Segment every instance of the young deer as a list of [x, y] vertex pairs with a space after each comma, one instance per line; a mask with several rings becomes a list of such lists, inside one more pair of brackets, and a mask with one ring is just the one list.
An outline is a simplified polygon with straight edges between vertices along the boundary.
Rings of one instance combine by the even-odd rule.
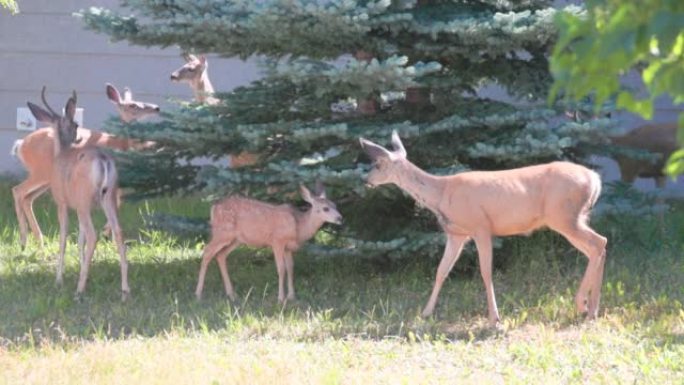
[[579, 312], [588, 312], [588, 318], [595, 318], [598, 312], [607, 240], [592, 230], [587, 223], [590, 211], [600, 194], [601, 182], [598, 174], [582, 166], [566, 162], [557, 162], [509, 170], [485, 172], [466, 172], [449, 176], [437, 176], [426, 173], [408, 160], [402, 142], [395, 131], [392, 135], [393, 151], [361, 138], [361, 146], [373, 162], [373, 167], [366, 180], [370, 186], [393, 183], [408, 193], [420, 204], [434, 213], [446, 234], [447, 242], [443, 257], [439, 265], [432, 293], [422, 313], [426, 317], [432, 314], [443, 283], [458, 258], [465, 243], [473, 239], [477, 246], [481, 273], [486, 291], [490, 324], [495, 325], [500, 321], [492, 282], [492, 236], [527, 234], [545, 225], [561, 234], [574, 246], [589, 258], [589, 262], [576, 297], [576, 305]]
[[[213, 96], [214, 90], [208, 74], [208, 62], [205, 55], [196, 56], [191, 54], [185, 54], [183, 59], [187, 60], [185, 64], [173, 72], [170, 76], [171, 81], [175, 82], [188, 84], [192, 90], [196, 102], [211, 105], [215, 105], [221, 101]], [[242, 152], [236, 155], [229, 154], [230, 168], [237, 168], [255, 164], [258, 160], [258, 155], [247, 152]]]
[[76, 92], [67, 101], [64, 115], [57, 114], [48, 104], [45, 99], [45, 86], [41, 95], [46, 110], [30, 102], [26, 103], [37, 120], [50, 126], [55, 136], [53, 152], [52, 167], [49, 184], [53, 197], [56, 202], [60, 228], [60, 240], [56, 282], [59, 286], [63, 283], [64, 262], [68, 225], [68, 208], [76, 210], [79, 223], [79, 235], [78, 239], [81, 267], [76, 295], [81, 296], [85, 289], [89, 267], [98, 240], [92, 221], [91, 214], [93, 203], [101, 206], [109, 223], [120, 257], [122, 299], [126, 299], [130, 291], [127, 276], [128, 265], [121, 231], [118, 220], [116, 201], [117, 179], [117, 171], [113, 158], [95, 146], [74, 146], [77, 139], [77, 125], [74, 120], [76, 105]]
[[[49, 188], [49, 182], [52, 174], [55, 143], [54, 129], [48, 127], [36, 130], [24, 138], [16, 141], [12, 149], [12, 154], [17, 156], [28, 172], [28, 178], [12, 189], [16, 213], [18, 220], [20, 232], [20, 241], [23, 249], [26, 245], [29, 225], [31, 231], [42, 247], [43, 243], [43, 235], [35, 217], [33, 209], [33, 202]], [[154, 142], [143, 142], [133, 139], [121, 138], [99, 131], [79, 127], [77, 131], [77, 141], [72, 146], [79, 147], [95, 146], [109, 148], [123, 151], [131, 149], [139, 150], [152, 147]], [[107, 94], [112, 100], [116, 96], [118, 110], [122, 120], [128, 122], [158, 113], [159, 108], [152, 104], [138, 102], [133, 100], [121, 99], [117, 90], [107, 83]], [[140, 104], [140, 108], [131, 107]]]
[[[238, 196], [230, 196], [214, 204], [212, 208], [210, 221], [212, 230], [211, 240], [203, 252], [198, 282], [195, 294], [201, 300], [206, 270], [211, 260], [216, 259], [220, 270], [226, 294], [231, 300], [235, 300], [235, 294], [227, 271], [226, 260], [231, 251], [243, 244], [255, 247], [263, 247], [270, 246], [273, 251], [279, 279], [279, 290], [278, 299], [281, 303], [295, 298], [293, 275], [293, 253], [305, 242], [312, 237], [325, 222], [341, 224], [342, 218], [334, 203], [327, 199], [322, 185], [318, 185], [314, 196], [305, 186], [300, 186], [301, 197], [313, 207], [303, 212], [289, 205], [274, 205]], [[287, 298], [285, 294], [285, 281], [286, 275], [288, 288]]]

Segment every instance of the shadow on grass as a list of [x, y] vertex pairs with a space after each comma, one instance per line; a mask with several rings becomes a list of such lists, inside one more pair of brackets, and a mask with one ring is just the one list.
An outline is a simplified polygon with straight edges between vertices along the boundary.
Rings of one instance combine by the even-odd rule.
[[[256, 258], [251, 250], [241, 250], [229, 258], [229, 270], [239, 298], [235, 304], [226, 299], [216, 264], [212, 263], [207, 275], [203, 300], [197, 301], [194, 295], [200, 255], [180, 259], [148, 258], [137, 260], [134, 251], [128, 274], [133, 296], [126, 302], [120, 302], [120, 272], [118, 262], [113, 257], [93, 262], [85, 295], [79, 302], [73, 298], [79, 270], [75, 261], [67, 265], [64, 287], [55, 287], [54, 260], [29, 253], [8, 257], [7, 264], [25, 264], [0, 280], [0, 306], [4, 314], [0, 327], [0, 336], [6, 345], [42, 343], [46, 341], [62, 343], [95, 338], [119, 338], [132, 335], [153, 336], [202, 332], [216, 332], [239, 338], [264, 335], [299, 340], [354, 337], [371, 339], [398, 338], [413, 340], [480, 340], [498, 337], [501, 333], [489, 328], [486, 321], [486, 301], [479, 274], [454, 272], [442, 291], [435, 317], [423, 319], [419, 315], [430, 292], [437, 260], [429, 259], [380, 267], [371, 261], [334, 259], [320, 260], [305, 256], [295, 259], [295, 277], [298, 301], [281, 306], [277, 301], [277, 274], [270, 254], [261, 252]], [[523, 284], [508, 272], [496, 277], [500, 295], [499, 302], [502, 315], [514, 327], [531, 318], [550, 320], [559, 328], [575, 325], [582, 320], [574, 314], [573, 304], [567, 301], [579, 276], [560, 282], [537, 282], [535, 287], [525, 289]], [[534, 315], [521, 317], [521, 311]]]

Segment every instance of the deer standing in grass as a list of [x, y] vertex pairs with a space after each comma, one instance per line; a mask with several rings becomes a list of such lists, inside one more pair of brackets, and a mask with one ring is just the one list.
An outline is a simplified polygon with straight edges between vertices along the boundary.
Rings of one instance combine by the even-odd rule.
[[[233, 301], [236, 297], [228, 273], [226, 263], [227, 256], [237, 247], [242, 244], [254, 247], [271, 247], [276, 263], [279, 284], [278, 301], [295, 300], [293, 273], [293, 254], [300, 246], [314, 235], [325, 222], [341, 224], [342, 218], [334, 203], [327, 199], [323, 186], [318, 184], [313, 195], [305, 186], [300, 186], [300, 192], [303, 199], [310, 204], [311, 208], [304, 212], [290, 205], [274, 205], [238, 196], [230, 196], [212, 205], [210, 222], [212, 231], [211, 239], [203, 252], [197, 287], [195, 292], [197, 299], [201, 299], [206, 271], [211, 259], [216, 259], [220, 270], [226, 294]], [[287, 297], [285, 293], [285, 281], [287, 277]]]
[[[216, 105], [221, 101], [214, 97], [214, 89], [208, 74], [208, 62], [205, 55], [196, 56], [191, 54], [182, 55], [187, 62], [182, 66], [170, 74], [170, 79], [174, 82], [188, 84], [192, 91], [196, 102], [211, 105]], [[247, 152], [242, 152], [239, 154], [229, 154], [230, 168], [237, 168], [252, 165], [258, 161], [258, 155]]]
[[89, 267], [95, 250], [97, 239], [91, 216], [93, 205], [101, 205], [110, 226], [120, 257], [122, 299], [126, 299], [130, 291], [127, 276], [128, 265], [125, 248], [118, 220], [116, 200], [117, 182], [117, 171], [113, 158], [95, 146], [74, 146], [77, 139], [77, 124], [74, 120], [76, 105], [76, 92], [66, 103], [64, 115], [57, 114], [48, 104], [45, 98], [45, 86], [41, 95], [46, 110], [30, 102], [26, 103], [37, 120], [50, 126], [55, 136], [49, 184], [54, 199], [56, 203], [60, 229], [60, 239], [56, 281], [59, 286], [63, 281], [64, 263], [68, 226], [68, 208], [74, 209], [78, 215], [79, 229], [78, 243], [81, 267], [76, 293], [77, 297], [82, 295], [85, 290]]
[[601, 290], [607, 240], [587, 226], [590, 210], [599, 197], [602, 183], [598, 174], [582, 166], [567, 162], [557, 162], [502, 171], [478, 172], [466, 172], [449, 176], [436, 176], [425, 172], [410, 162], [399, 136], [395, 131], [392, 135], [393, 152], [366, 139], [360, 138], [361, 146], [374, 163], [366, 182], [371, 186], [393, 183], [408, 193], [420, 204], [434, 213], [446, 234], [447, 240], [444, 254], [438, 268], [434, 285], [430, 298], [422, 313], [426, 317], [433, 313], [442, 285], [458, 258], [464, 245], [471, 239], [475, 241], [479, 256], [480, 269], [486, 291], [489, 323], [494, 326], [500, 321], [492, 280], [492, 236], [525, 235], [545, 225], [562, 235], [588, 258], [589, 262], [575, 299], [577, 310], [593, 318], [597, 316]]
[[[43, 234], [37, 222], [33, 209], [33, 202], [49, 189], [49, 183], [53, 170], [53, 163], [55, 144], [55, 136], [54, 131], [50, 126], [36, 130], [22, 139], [16, 141], [11, 152], [17, 156], [28, 172], [28, 178], [12, 189], [16, 213], [18, 220], [20, 232], [20, 241], [23, 248], [27, 245], [28, 226], [42, 248], [43, 242]], [[96, 146], [125, 151], [131, 149], [140, 150], [153, 146], [155, 142], [142, 142], [138, 140], [117, 137], [100, 131], [78, 127], [77, 132], [77, 139], [73, 146], [77, 147]], [[149, 103], [145, 103], [133, 100], [131, 92], [128, 88], [123, 99], [116, 88], [108, 83], [105, 90], [109, 98], [116, 106], [122, 120], [127, 123], [147, 116], [156, 115], [159, 111], [159, 106]]]

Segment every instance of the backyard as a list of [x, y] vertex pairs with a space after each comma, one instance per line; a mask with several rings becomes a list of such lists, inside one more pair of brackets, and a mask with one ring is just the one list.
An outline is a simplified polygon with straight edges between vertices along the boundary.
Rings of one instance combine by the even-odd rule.
[[[141, 214], [158, 211], [207, 217], [210, 204], [189, 198], [166, 198], [123, 204], [121, 216], [128, 247], [132, 299], [120, 302], [118, 257], [110, 241], [99, 241], [85, 297], [77, 302], [73, 296], [78, 274], [75, 240], [76, 221], [73, 217], [64, 287], [55, 287], [56, 220], [51, 198], [43, 198], [35, 205], [39, 220], [48, 236], [44, 253], [32, 242], [26, 250], [20, 250], [10, 188], [13, 181], [0, 184], [0, 309], [0, 377], [3, 383], [315, 383], [675, 383], [684, 382], [684, 289], [681, 284], [683, 274], [684, 216], [681, 205], [673, 205], [661, 225], [657, 217], [600, 217], [591, 222], [609, 241], [601, 310], [597, 321], [586, 322], [574, 312], [574, 295], [587, 260], [557, 235], [544, 230], [527, 237], [511, 238], [495, 251], [495, 282], [503, 325], [498, 330], [487, 327], [485, 293], [472, 250], [464, 255], [446, 282], [434, 317], [423, 319], [419, 314], [430, 292], [439, 255], [412, 256], [399, 259], [299, 256], [295, 258], [295, 283], [299, 299], [282, 307], [278, 304], [276, 271], [270, 251], [243, 248], [231, 255], [228, 264], [239, 299], [235, 304], [225, 299], [216, 264], [210, 265], [203, 301], [196, 301], [194, 293], [203, 239], [183, 239], [145, 228]], [[95, 222], [100, 229], [104, 218], [99, 212]]]

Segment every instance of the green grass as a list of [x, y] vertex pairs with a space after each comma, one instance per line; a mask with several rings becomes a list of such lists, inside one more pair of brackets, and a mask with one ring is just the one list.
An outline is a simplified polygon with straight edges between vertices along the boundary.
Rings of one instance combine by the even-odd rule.
[[[73, 218], [64, 287], [55, 287], [56, 222], [50, 197], [35, 206], [47, 238], [45, 253], [32, 245], [23, 252], [19, 248], [9, 183], [0, 183], [0, 383], [324, 383], [684, 383], [684, 248], [684, 215], [680, 206], [667, 215], [664, 233], [655, 218], [604, 218], [594, 222], [598, 231], [609, 236], [609, 248], [599, 320], [587, 323], [575, 313], [573, 297], [587, 261], [559, 237], [547, 231], [509, 240], [494, 255], [499, 262], [493, 278], [504, 330], [492, 330], [486, 326], [486, 299], [477, 268], [455, 269], [442, 290], [435, 317], [424, 319], [418, 316], [429, 295], [439, 256], [418, 256], [398, 261], [377, 261], [353, 258], [296, 257], [295, 278], [298, 300], [281, 307], [277, 302], [277, 276], [270, 252], [241, 249], [229, 258], [230, 274], [240, 299], [235, 305], [224, 298], [218, 269], [212, 264], [208, 273], [203, 301], [193, 299], [203, 242], [179, 240], [144, 228], [140, 213], [151, 211], [207, 216], [208, 204], [189, 199], [166, 199], [124, 204], [121, 215], [129, 249], [132, 300], [120, 303], [118, 258], [110, 242], [99, 242], [84, 300], [73, 300], [79, 266], [74, 243], [76, 222]], [[466, 255], [458, 264], [471, 267], [474, 256]]]

